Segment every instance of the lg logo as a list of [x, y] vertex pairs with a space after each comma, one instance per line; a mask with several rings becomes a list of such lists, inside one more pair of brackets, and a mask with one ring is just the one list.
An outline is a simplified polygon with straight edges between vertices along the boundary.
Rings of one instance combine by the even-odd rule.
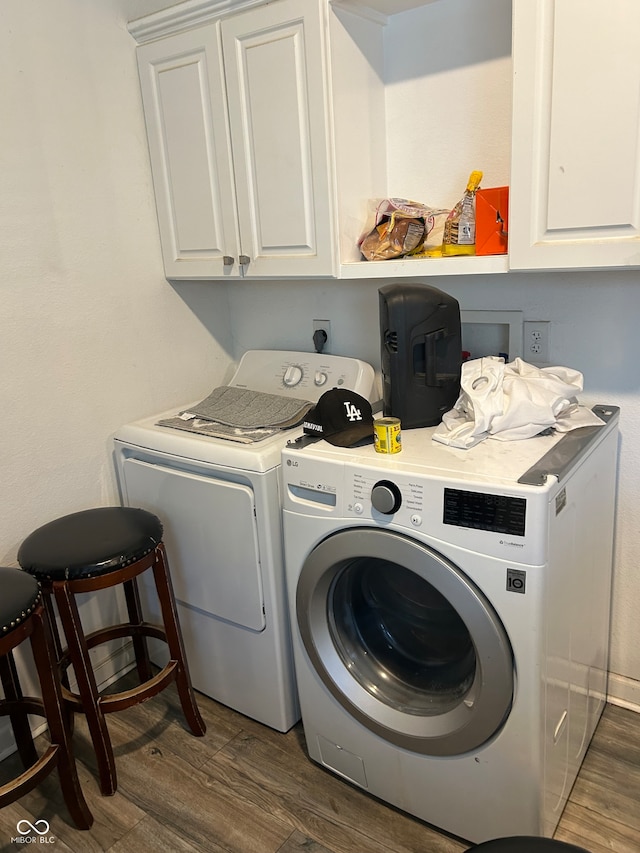
[[346, 412], [346, 416], [348, 420], [352, 422], [362, 420], [361, 410], [353, 404], [348, 401], [345, 401], [344, 404]]

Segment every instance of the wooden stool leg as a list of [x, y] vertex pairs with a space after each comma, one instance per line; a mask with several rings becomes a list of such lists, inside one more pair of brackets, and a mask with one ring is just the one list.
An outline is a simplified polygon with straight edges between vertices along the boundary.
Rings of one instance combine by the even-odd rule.
[[[25, 769], [31, 767], [39, 758], [34, 744], [26, 710], [20, 710], [16, 704], [16, 710], [10, 711], [9, 715], [19, 755]], [[10, 653], [0, 659], [0, 676], [4, 691], [5, 699], [9, 702], [19, 703], [23, 697], [12, 653]]]
[[[63, 649], [58, 630], [55, 610], [52, 597], [45, 588], [42, 598], [48, 626], [49, 634], [53, 644], [53, 648], [57, 662], [62, 659]], [[74, 714], [70, 707], [63, 700], [63, 710], [66, 717], [70, 732], [72, 733], [74, 728]], [[66, 668], [60, 673], [60, 680], [63, 687], [70, 692], [70, 686], [68, 672]]]
[[[145, 637], [139, 634], [133, 633], [132, 636], [138, 676], [141, 683], [149, 680], [153, 677], [153, 673], [149, 656], [147, 642]], [[128, 581], [125, 581], [124, 588], [128, 614], [130, 624], [134, 626], [142, 624], [143, 619], [138, 586], [136, 577]]]
[[69, 656], [78, 684], [78, 690], [95, 750], [102, 794], [106, 796], [114, 795], [117, 787], [117, 779], [114, 755], [104, 713], [101, 708], [99, 694], [75, 598], [66, 581], [54, 581], [52, 586], [65, 635], [67, 640]]
[[197, 736], [203, 736], [206, 731], [206, 725], [201, 717], [191, 683], [170, 575], [169, 573], [165, 547], [162, 543], [156, 547], [156, 560], [153, 567], [155, 582], [163, 617], [164, 627], [171, 658], [177, 662], [176, 675], [176, 682], [179, 696], [183, 711], [193, 734]]
[[84, 798], [80, 785], [72, 749], [70, 732], [67, 727], [60, 684], [57, 674], [57, 660], [54, 654], [53, 640], [43, 611], [36, 610], [33, 615], [34, 629], [30, 639], [34, 658], [42, 692], [42, 699], [48, 723], [51, 743], [58, 745], [57, 764], [61, 788], [66, 806], [73, 820], [80, 829], [89, 829], [93, 823], [93, 817]]
[[[47, 594], [46, 589], [43, 598], [43, 603], [48, 623], [49, 630], [57, 660], [62, 658], [63, 648], [57, 627], [56, 615], [51, 594]], [[63, 676], [66, 678], [66, 674]]]

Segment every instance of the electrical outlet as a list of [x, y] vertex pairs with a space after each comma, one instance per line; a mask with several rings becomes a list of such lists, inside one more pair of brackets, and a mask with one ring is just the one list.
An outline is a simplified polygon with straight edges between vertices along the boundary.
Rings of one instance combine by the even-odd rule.
[[549, 363], [550, 359], [549, 334], [550, 321], [525, 321], [523, 335], [523, 357], [525, 361], [536, 364], [542, 364]]
[[331, 321], [327, 319], [313, 319], [313, 331], [312, 340], [316, 333], [324, 331], [327, 337], [323, 347], [318, 348], [314, 339], [314, 346], [317, 351], [319, 350], [325, 353], [332, 353]]

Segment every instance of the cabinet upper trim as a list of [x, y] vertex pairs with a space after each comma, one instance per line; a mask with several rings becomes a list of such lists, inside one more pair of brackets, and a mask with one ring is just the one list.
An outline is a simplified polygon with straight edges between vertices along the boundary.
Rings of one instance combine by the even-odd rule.
[[[129, 22], [127, 26], [129, 31], [139, 45], [198, 26], [251, 7], [265, 4], [269, 0], [186, 0], [177, 5]], [[325, 0], [330, 4], [340, 8], [349, 9], [384, 24], [388, 16], [433, 3], [437, 0]]]
[[142, 44], [171, 35], [220, 19], [228, 14], [237, 12], [245, 9], [264, 4], [266, 0], [187, 0], [178, 5], [132, 21], [128, 23], [127, 28], [130, 33], [138, 44]]

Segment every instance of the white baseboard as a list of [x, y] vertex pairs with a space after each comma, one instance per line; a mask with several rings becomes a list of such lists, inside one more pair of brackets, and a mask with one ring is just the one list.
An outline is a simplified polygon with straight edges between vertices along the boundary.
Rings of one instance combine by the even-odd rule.
[[[101, 690], [107, 687], [117, 680], [132, 668], [135, 664], [132, 642], [129, 640], [104, 660], [94, 666], [94, 670], [98, 686]], [[0, 722], [0, 762], [17, 750], [16, 749], [9, 721], [5, 719]], [[46, 730], [46, 722], [40, 716], [32, 716], [30, 719], [34, 738]], [[71, 681], [71, 689], [75, 689], [72, 676]]]
[[610, 672], [608, 680], [608, 701], [613, 704], [640, 713], [640, 681]]

